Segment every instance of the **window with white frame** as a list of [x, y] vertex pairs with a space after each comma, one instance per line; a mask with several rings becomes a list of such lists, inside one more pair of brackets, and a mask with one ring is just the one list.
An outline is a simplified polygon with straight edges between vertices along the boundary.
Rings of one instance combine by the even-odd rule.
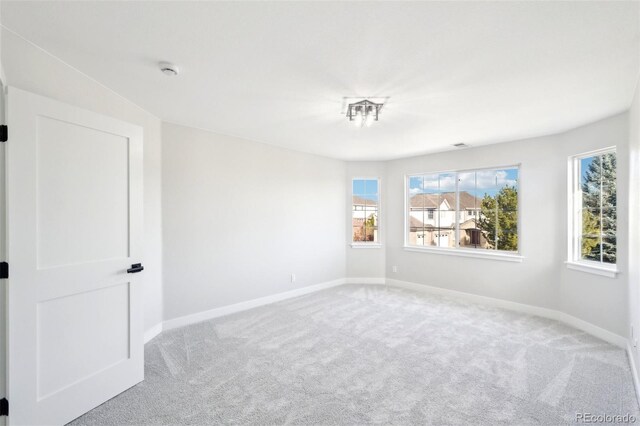
[[379, 243], [378, 228], [378, 218], [380, 197], [379, 196], [379, 180], [376, 178], [355, 178], [352, 182], [352, 242], [357, 244], [360, 243], [364, 244]]
[[616, 264], [617, 244], [617, 222], [616, 167], [616, 152], [614, 147], [575, 156], [570, 159], [572, 169], [570, 187], [570, 204], [571, 210], [569, 232], [569, 261], [587, 265], [614, 269]]
[[515, 166], [488, 169], [407, 175], [407, 198], [406, 245], [410, 247], [428, 247], [466, 250], [471, 249], [507, 252], [518, 252], [518, 188], [519, 168]]

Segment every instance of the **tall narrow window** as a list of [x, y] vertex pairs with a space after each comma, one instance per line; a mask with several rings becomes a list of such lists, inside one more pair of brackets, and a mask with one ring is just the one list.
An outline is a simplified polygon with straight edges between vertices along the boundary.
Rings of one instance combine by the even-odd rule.
[[366, 178], [352, 180], [352, 242], [358, 244], [379, 244], [378, 225], [379, 203], [380, 202], [379, 191], [379, 180], [374, 178], [364, 179]]
[[477, 249], [507, 252], [518, 252], [518, 166], [502, 168], [415, 175], [407, 176], [408, 193], [407, 208], [408, 213], [406, 242], [408, 246], [427, 246], [454, 249]]
[[612, 269], [615, 268], [617, 252], [617, 226], [616, 165], [616, 155], [615, 148], [607, 149], [576, 156], [572, 158], [573, 171], [572, 176], [572, 213], [570, 231], [570, 261]]

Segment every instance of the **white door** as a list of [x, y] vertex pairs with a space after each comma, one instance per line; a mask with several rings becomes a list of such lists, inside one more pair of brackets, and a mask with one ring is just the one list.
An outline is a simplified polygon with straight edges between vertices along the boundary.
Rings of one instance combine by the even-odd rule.
[[140, 263], [142, 252], [142, 128], [14, 88], [9, 88], [8, 101], [9, 140], [7, 144], [7, 220], [9, 276], [8, 283], [8, 375], [9, 425], [64, 424], [144, 379], [141, 289], [136, 268], [128, 273], [134, 263]]

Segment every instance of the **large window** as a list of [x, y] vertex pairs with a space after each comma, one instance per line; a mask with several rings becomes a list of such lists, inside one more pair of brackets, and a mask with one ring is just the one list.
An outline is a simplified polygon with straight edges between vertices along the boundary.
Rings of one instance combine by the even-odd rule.
[[570, 204], [571, 208], [569, 244], [569, 262], [615, 270], [617, 246], [617, 230], [616, 223], [617, 219], [616, 176], [616, 155], [615, 148], [606, 149], [572, 157], [570, 163], [572, 169], [571, 195]]
[[518, 166], [501, 168], [411, 175], [407, 177], [407, 214], [406, 245], [416, 247], [433, 247], [451, 249], [466, 249], [489, 250], [507, 252], [518, 252]]
[[379, 243], [378, 228], [379, 198], [379, 180], [374, 178], [359, 178], [352, 181], [352, 242], [356, 244], [370, 245]]

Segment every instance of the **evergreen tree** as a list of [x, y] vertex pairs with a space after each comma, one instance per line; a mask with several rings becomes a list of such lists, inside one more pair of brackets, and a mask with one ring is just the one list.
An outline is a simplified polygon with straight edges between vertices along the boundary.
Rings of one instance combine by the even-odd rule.
[[481, 215], [478, 222], [478, 226], [491, 246], [499, 250], [514, 251], [518, 250], [517, 219], [517, 206], [518, 196], [516, 187], [504, 186], [495, 196], [485, 195], [481, 204]]
[[616, 205], [616, 153], [608, 153], [593, 158], [584, 174], [582, 185], [583, 226], [582, 255], [584, 259], [600, 261], [602, 255], [602, 260], [606, 263], [616, 263], [616, 222], [617, 218]]
[[[593, 213], [588, 210], [584, 209], [582, 213], [582, 227], [583, 231], [581, 253], [582, 258], [587, 259], [591, 257], [594, 250], [600, 243], [600, 230], [599, 217], [594, 215]], [[599, 261], [599, 253], [597, 259]]]

